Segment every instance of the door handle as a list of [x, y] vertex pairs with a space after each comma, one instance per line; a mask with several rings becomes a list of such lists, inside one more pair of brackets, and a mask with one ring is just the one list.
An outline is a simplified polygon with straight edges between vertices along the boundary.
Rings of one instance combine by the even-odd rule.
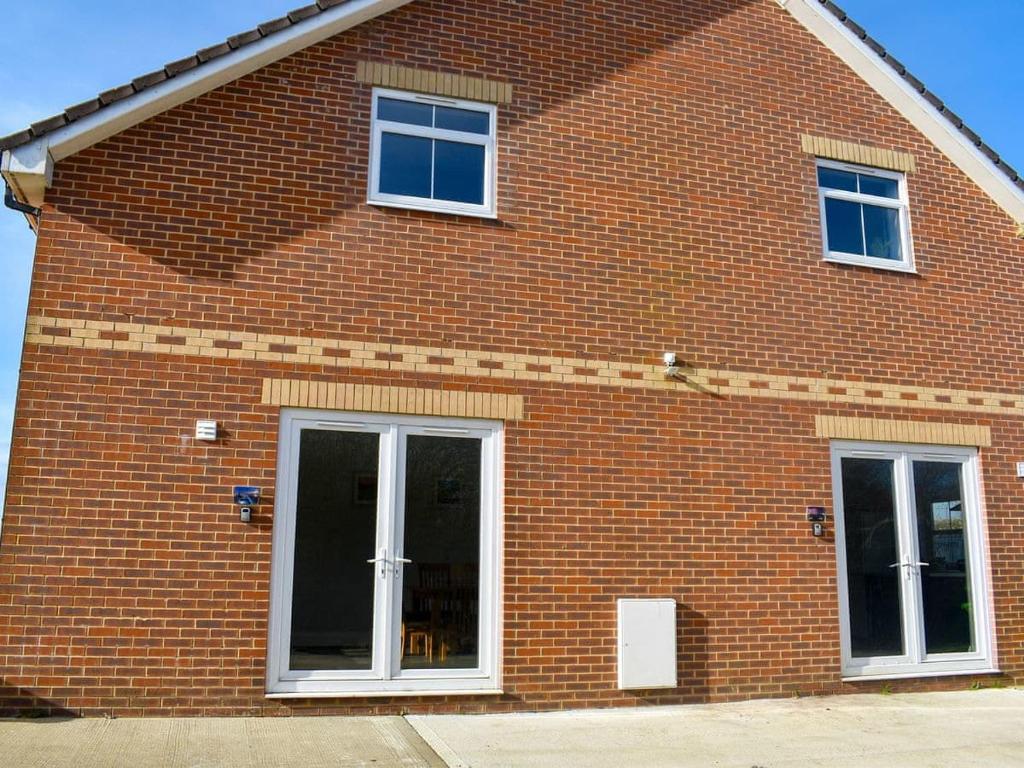
[[921, 561], [915, 562], [911, 562], [908, 556], [905, 561], [901, 563], [899, 562], [893, 563], [888, 566], [890, 569], [901, 567], [909, 569], [903, 573], [909, 580], [913, 568], [918, 567], [929, 567], [930, 563]]
[[412, 560], [402, 557], [395, 557], [394, 562], [394, 573], [396, 578], [400, 578], [402, 566], [406, 564], [411, 564]]
[[376, 558], [365, 560], [369, 564], [380, 564], [380, 576], [383, 578], [386, 574], [387, 564], [388, 566], [387, 552], [387, 548], [381, 548]]

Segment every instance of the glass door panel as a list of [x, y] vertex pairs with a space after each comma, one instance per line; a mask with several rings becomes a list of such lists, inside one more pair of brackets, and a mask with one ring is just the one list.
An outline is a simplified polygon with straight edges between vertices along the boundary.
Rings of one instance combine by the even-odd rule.
[[899, 544], [895, 500], [894, 474], [895, 464], [894, 460], [844, 457], [841, 461], [846, 564], [851, 648], [853, 658], [900, 656], [905, 655], [905, 640], [903, 630], [900, 568], [892, 565], [899, 562]]
[[915, 460], [913, 464], [914, 493], [919, 554], [918, 574], [920, 579], [925, 645], [927, 655], [971, 652], [975, 650], [968, 550], [965, 534], [965, 514], [960, 463]]
[[481, 495], [482, 439], [407, 433], [404, 440], [405, 466], [401, 542], [405, 562], [401, 584], [401, 609], [400, 666], [402, 670], [445, 669], [474, 669], [479, 668], [480, 606]]
[[302, 429], [300, 441], [292, 592], [289, 670], [372, 670], [376, 568], [366, 562], [377, 550], [377, 505], [380, 434], [330, 430]]

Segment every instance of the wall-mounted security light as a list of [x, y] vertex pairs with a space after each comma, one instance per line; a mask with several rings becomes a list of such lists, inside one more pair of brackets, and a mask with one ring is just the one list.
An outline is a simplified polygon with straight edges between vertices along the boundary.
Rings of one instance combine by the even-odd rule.
[[259, 505], [261, 497], [261, 490], [259, 487], [245, 486], [237, 486], [233, 488], [234, 503], [239, 507], [240, 521], [244, 523], [250, 523], [252, 519], [253, 508]]
[[806, 511], [807, 520], [811, 523], [811, 530], [814, 537], [823, 537], [825, 533], [826, 509], [820, 506], [807, 506]]
[[669, 377], [674, 377], [679, 374], [680, 370], [677, 354], [673, 352], [666, 352], [663, 356], [663, 360], [665, 367], [665, 375]]

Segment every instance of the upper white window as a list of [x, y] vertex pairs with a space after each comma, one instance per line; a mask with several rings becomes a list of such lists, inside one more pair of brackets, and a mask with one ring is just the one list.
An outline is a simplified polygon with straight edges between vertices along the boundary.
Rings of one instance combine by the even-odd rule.
[[490, 217], [495, 216], [496, 140], [496, 107], [491, 105], [375, 88], [373, 95], [371, 155], [370, 159], [369, 202], [374, 204], [448, 213]]
[[825, 260], [907, 272], [914, 271], [905, 174], [821, 160], [817, 167]]

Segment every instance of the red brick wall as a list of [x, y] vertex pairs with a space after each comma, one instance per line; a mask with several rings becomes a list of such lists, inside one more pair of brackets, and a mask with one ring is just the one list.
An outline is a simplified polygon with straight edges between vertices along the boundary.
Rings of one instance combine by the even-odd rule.
[[[1020, 277], [1024, 253], [1008, 218], [914, 130], [770, 0], [616, 3], [420, 1], [137, 126], [58, 165], [41, 230], [30, 304], [31, 314], [651, 363], [671, 349], [699, 367], [1016, 393], [1022, 384]], [[1024, 530], [1021, 487], [1010, 471], [1022, 438], [1020, 417], [719, 397], [687, 389], [671, 392], [217, 360], [26, 345], [0, 559], [0, 706], [102, 714], [213, 714], [510, 709], [694, 701], [879, 688], [840, 684], [834, 545], [811, 537], [802, 513], [807, 504], [832, 504], [828, 444], [813, 433], [816, 412], [989, 424], [996, 444], [982, 455], [1000, 666], [1012, 681], [1024, 675]], [[263, 695], [271, 521], [268, 504], [252, 527], [238, 524], [226, 490], [242, 481], [274, 488], [277, 409], [259, 404], [263, 377], [465, 388], [525, 394], [527, 417], [506, 432], [504, 696], [487, 698], [267, 701]], [[513, 82], [515, 102], [499, 109], [499, 220], [486, 221], [366, 206], [370, 89], [353, 81], [358, 60], [383, 61]], [[813, 159], [799, 151], [802, 131], [913, 152], [920, 169], [908, 179], [918, 276], [823, 263]], [[682, 603], [680, 689], [641, 699], [615, 690], [614, 598], [674, 596]], [[183, 440], [198, 417], [221, 419], [229, 437], [209, 447]], [[963, 677], [891, 685], [966, 686]], [[153, 500], [146, 491], [155, 482], [170, 489]]]

